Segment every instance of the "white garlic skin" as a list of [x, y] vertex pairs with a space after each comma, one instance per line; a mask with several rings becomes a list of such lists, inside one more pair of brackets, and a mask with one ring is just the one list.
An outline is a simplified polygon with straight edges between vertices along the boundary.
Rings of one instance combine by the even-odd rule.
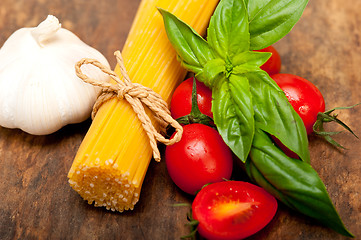
[[[0, 126], [8, 128], [19, 128], [28, 133], [35, 135], [45, 135], [50, 134], [69, 124], [81, 122], [89, 118], [92, 107], [100, 90], [84, 82], [75, 75], [75, 64], [83, 58], [89, 58], [96, 59], [108, 68], [109, 64], [101, 53], [86, 44], [70, 31], [60, 28], [50, 37], [37, 41], [31, 32], [34, 28], [22, 28], [13, 33], [4, 44], [0, 51]], [[109, 81], [109, 77], [91, 65], [86, 65], [82, 67], [83, 73], [92, 78], [103, 81]]]

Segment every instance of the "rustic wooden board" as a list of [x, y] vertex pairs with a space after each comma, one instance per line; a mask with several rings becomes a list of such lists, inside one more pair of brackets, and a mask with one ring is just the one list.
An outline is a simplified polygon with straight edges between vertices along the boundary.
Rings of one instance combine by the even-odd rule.
[[[190, 202], [191, 198], [175, 187], [167, 174], [164, 162], [159, 163], [151, 162], [143, 187], [140, 200], [134, 211], [118, 214], [88, 205], [78, 194], [69, 187], [66, 176], [78, 148], [90, 124], [90, 120], [84, 123], [68, 126], [49, 136], [31, 136], [19, 130], [0, 128], [0, 192], [1, 196], [0, 217], [0, 239], [177, 239], [189, 231], [184, 225], [187, 208], [173, 208], [172, 204], [180, 202]], [[361, 60], [361, 19], [359, 12], [361, 1], [349, 1], [330, 0], [326, 1], [310, 1], [300, 21], [289, 35], [275, 45], [281, 55], [283, 62], [282, 72], [293, 73], [307, 78], [316, 84], [324, 94], [328, 108], [351, 105], [361, 101], [361, 75], [359, 64]], [[18, 28], [35, 26], [49, 14], [57, 15], [64, 27], [74, 32], [83, 40], [103, 53], [114, 67], [113, 52], [122, 48], [140, 0], [110, 0], [106, 1], [84, 0], [63, 1], [59, 0], [2, 0], [0, 4], [0, 45]], [[345, 132], [335, 138], [349, 149], [337, 150], [316, 137], [310, 137], [311, 162], [326, 185], [331, 197], [345, 224], [356, 237], [361, 238], [361, 142]], [[345, 238], [307, 218], [286, 208], [281, 204], [278, 212], [273, 221], [263, 230], [249, 239], [345, 239]], [[358, 119], [361, 115], [361, 106], [354, 109], [340, 112], [340, 117], [354, 129], [356, 134], [361, 135], [361, 131]]]

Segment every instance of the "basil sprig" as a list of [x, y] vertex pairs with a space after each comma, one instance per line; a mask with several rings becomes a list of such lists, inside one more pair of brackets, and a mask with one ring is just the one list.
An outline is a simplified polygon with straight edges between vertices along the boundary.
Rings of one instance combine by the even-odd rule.
[[213, 97], [212, 108], [215, 123], [223, 139], [237, 156], [245, 163], [252, 145], [255, 126], [276, 137], [291, 150], [300, 156], [301, 160], [309, 162], [309, 157], [307, 136], [302, 121], [289, 103], [283, 92], [277, 85], [260, 67], [270, 58], [270, 53], [254, 52], [250, 50], [251, 37], [246, 6], [244, 0], [223, 0], [218, 5], [210, 21], [207, 42], [188, 25], [167, 11], [159, 9], [163, 17], [168, 37], [175, 49], [183, 66], [188, 70], [194, 72], [197, 79], [212, 89]]
[[[248, 175], [257, 183], [287, 205], [303, 213], [320, 221], [338, 232], [347, 236], [353, 236], [345, 228], [335, 209], [321, 180], [309, 164], [310, 160], [306, 130], [301, 119], [291, 106], [282, 90], [278, 86], [260, 66], [268, 60], [270, 53], [255, 52], [251, 50], [267, 47], [287, 34], [300, 17], [308, 0], [222, 0], [218, 5], [210, 21], [206, 41], [188, 25], [169, 12], [159, 9], [163, 17], [168, 38], [174, 47], [182, 64], [186, 69], [195, 73], [196, 78], [212, 89], [212, 109], [216, 126], [224, 141], [246, 166]], [[294, 159], [284, 156], [279, 160], [280, 150], [272, 142], [270, 135], [276, 137], [287, 147], [298, 155], [300, 159]]]

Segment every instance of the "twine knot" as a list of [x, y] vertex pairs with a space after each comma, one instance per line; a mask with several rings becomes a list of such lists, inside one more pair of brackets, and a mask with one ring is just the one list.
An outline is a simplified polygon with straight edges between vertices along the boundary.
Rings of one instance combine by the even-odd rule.
[[118, 86], [117, 97], [119, 99], [124, 99], [124, 97], [125, 95], [130, 93], [130, 92], [133, 88], [133, 86]]
[[[171, 145], [179, 141], [180, 141], [183, 131], [182, 126], [170, 116], [170, 112], [166, 103], [159, 94], [156, 93], [151, 89], [137, 83], [132, 83], [126, 71], [123, 59], [120, 52], [116, 51], [114, 54], [117, 60], [124, 81], [120, 80], [116, 73], [96, 60], [84, 58], [77, 63], [75, 67], [77, 76], [85, 82], [101, 88], [101, 92], [97, 99], [97, 100], [93, 107], [92, 116], [93, 120], [98, 110], [102, 104], [112, 98], [125, 99], [132, 107], [148, 136], [153, 153], [153, 156], [156, 161], [160, 161], [160, 153], [157, 145], [157, 141], [167, 145]], [[81, 68], [83, 64], [91, 64], [99, 68], [103, 72], [109, 75], [116, 83], [115, 84], [104, 82], [89, 78], [89, 77], [82, 73]], [[147, 106], [152, 112], [155, 118], [164, 132], [169, 125], [175, 129], [175, 134], [171, 139], [167, 139], [155, 129], [149, 117], [146, 113], [143, 105]]]

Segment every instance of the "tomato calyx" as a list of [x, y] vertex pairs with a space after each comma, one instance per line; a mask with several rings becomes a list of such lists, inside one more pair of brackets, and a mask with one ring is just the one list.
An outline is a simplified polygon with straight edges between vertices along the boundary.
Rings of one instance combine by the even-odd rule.
[[181, 117], [176, 119], [180, 124], [185, 125], [196, 123], [204, 124], [213, 128], [215, 128], [214, 122], [212, 118], [206, 115], [201, 112], [198, 106], [197, 99], [197, 93], [196, 80], [193, 76], [192, 96], [192, 105], [190, 114]]
[[192, 205], [188, 203], [178, 203], [180, 204], [175, 204], [172, 206], [179, 207], [188, 207], [189, 211], [187, 213], [187, 221], [188, 221], [185, 225], [190, 227], [190, 233], [187, 235], [181, 236], [180, 239], [188, 239], [195, 240], [196, 238], [197, 231], [197, 227], [199, 223], [199, 221], [194, 219], [193, 217], [192, 210]]
[[331, 132], [325, 131], [323, 124], [326, 123], [331, 122], [335, 122], [341, 126], [357, 138], [359, 137], [352, 131], [352, 129], [339, 119], [338, 118], [338, 114], [331, 114], [336, 110], [350, 109], [352, 108], [360, 104], [361, 104], [361, 103], [359, 103], [352, 106], [344, 107], [337, 107], [327, 111], [323, 112], [319, 112], [317, 116], [317, 119], [313, 126], [313, 131], [316, 135], [321, 136], [328, 142], [333, 145], [340, 148], [345, 149], [345, 147], [344, 147], [334, 140], [331, 136], [335, 135], [341, 132], [343, 131], [339, 131]]

